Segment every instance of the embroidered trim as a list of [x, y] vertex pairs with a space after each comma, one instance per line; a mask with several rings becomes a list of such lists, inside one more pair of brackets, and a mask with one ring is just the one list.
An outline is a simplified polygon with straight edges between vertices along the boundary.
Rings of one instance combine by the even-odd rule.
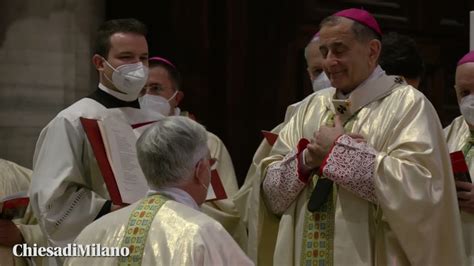
[[364, 199], [377, 204], [377, 199], [375, 193], [374, 175], [376, 151], [364, 142], [358, 143], [353, 139], [347, 135], [343, 135], [337, 139], [334, 147], [329, 155], [325, 165], [322, 168], [323, 175], [344, 188], [354, 193]]
[[153, 195], [142, 200], [133, 211], [129, 219], [127, 226], [125, 230], [125, 234], [122, 240], [121, 247], [128, 247], [130, 252], [129, 257], [120, 257], [118, 260], [120, 266], [129, 265], [141, 265], [143, 256], [144, 249], [149, 230], [154, 219], [158, 211], [168, 199], [166, 197], [159, 195]]
[[65, 212], [62, 217], [55, 222], [55, 227], [59, 227], [64, 221], [71, 213], [85, 193], [86, 191], [85, 189], [81, 189], [75, 197], [73, 201], [69, 207]]
[[310, 143], [308, 139], [302, 138], [298, 143], [297, 148], [297, 152], [296, 156], [298, 163], [298, 168], [297, 170], [298, 176], [300, 180], [306, 183], [308, 182], [311, 175], [312, 169], [305, 164], [305, 156], [304, 151], [309, 143]]
[[276, 214], [282, 214], [296, 198], [301, 191], [307, 184], [303, 182], [298, 178], [298, 166], [296, 151], [292, 151], [284, 157], [282, 161], [277, 162], [269, 166], [263, 184], [263, 190], [267, 204], [271, 211]]
[[[305, 208], [305, 214], [301, 260], [301, 265], [320, 265], [329, 266], [333, 265], [334, 237], [335, 210], [337, 195], [337, 186], [334, 185], [329, 196], [327, 201], [316, 212], [312, 213]], [[350, 132], [357, 118], [359, 110], [355, 113], [345, 122], [344, 127], [346, 132]], [[335, 113], [330, 113], [326, 120], [325, 124], [329, 126], [334, 126]], [[307, 201], [309, 201], [313, 189], [319, 176], [314, 175], [312, 189], [307, 192]], [[320, 169], [324, 168], [320, 165]]]
[[[337, 187], [333, 186], [327, 200], [318, 211], [311, 213], [305, 208], [303, 244], [301, 251], [301, 266], [320, 265], [328, 266], [333, 265], [334, 233], [335, 206], [337, 191]], [[312, 190], [308, 190], [307, 197], [308, 199], [311, 195]], [[320, 177], [315, 176], [313, 184], [317, 182], [315, 181]]]

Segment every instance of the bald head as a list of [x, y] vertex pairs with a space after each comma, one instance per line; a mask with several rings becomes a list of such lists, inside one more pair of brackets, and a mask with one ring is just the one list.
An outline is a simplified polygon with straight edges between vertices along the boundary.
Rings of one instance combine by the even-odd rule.
[[457, 66], [456, 70], [455, 81], [455, 87], [457, 98], [461, 113], [469, 126], [470, 130], [474, 130], [474, 62], [468, 61], [470, 62], [463, 62]]
[[474, 95], [474, 62], [469, 62], [457, 66], [456, 70], [455, 81], [455, 87], [458, 100], [459, 104], [460, 103], [462, 98], [466, 97], [467, 95], [472, 94]]
[[321, 53], [319, 49], [319, 38], [316, 38], [311, 41], [305, 48], [305, 53], [304, 53], [307, 65], [307, 70], [311, 80], [313, 80], [323, 71], [322, 66], [323, 58]]

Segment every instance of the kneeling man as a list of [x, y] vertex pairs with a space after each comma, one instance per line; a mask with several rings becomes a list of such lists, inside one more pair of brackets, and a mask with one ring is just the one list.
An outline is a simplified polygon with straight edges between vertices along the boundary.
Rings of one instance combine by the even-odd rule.
[[84, 265], [88, 264], [113, 265], [120, 263], [139, 265], [249, 265], [253, 264], [220, 224], [200, 211], [199, 207], [205, 200], [210, 180], [210, 156], [207, 144], [207, 133], [204, 127], [186, 117], [170, 116], [153, 125], [143, 133], [137, 142], [138, 159], [150, 188], [148, 197], [134, 204], [105, 216], [86, 227], [76, 239], [77, 245], [99, 244], [103, 247], [129, 247], [130, 254], [126, 257], [73, 257], [66, 261], [66, 265]]

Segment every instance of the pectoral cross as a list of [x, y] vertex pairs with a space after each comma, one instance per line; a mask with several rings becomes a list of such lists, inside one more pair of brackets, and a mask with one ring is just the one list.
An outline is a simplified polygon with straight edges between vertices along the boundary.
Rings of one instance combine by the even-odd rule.
[[347, 110], [348, 109], [344, 106], [340, 105], [337, 107], [337, 111], [342, 114], [344, 114]]
[[398, 76], [396, 78], [395, 76], [394, 82], [398, 84], [403, 84], [404, 82], [402, 77]]

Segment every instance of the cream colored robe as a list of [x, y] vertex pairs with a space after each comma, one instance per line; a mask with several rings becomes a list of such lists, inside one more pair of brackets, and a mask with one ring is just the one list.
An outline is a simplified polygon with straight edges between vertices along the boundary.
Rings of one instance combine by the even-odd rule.
[[232, 199], [238, 190], [237, 180], [231, 158], [224, 144], [217, 136], [210, 132], [208, 132], [208, 146], [210, 150], [211, 158], [217, 159], [215, 167], [221, 179], [223, 185], [228, 197], [227, 199], [213, 201], [207, 202], [201, 206], [202, 211], [222, 224], [228, 232], [241, 247], [243, 247], [247, 241], [247, 234], [245, 226], [239, 221], [239, 214]]
[[[2, 197], [28, 190], [30, 183], [31, 170], [9, 161], [0, 159], [0, 197]], [[21, 219], [17, 219], [13, 221], [17, 226], [22, 234], [24, 241], [31, 246], [35, 243], [39, 246], [45, 246], [46, 242], [36, 219], [33, 215], [33, 212], [29, 206], [24, 217]], [[13, 260], [16, 265], [28, 265], [27, 259], [14, 257], [10, 248], [4, 247], [0, 247], [0, 265], [13, 265]], [[42, 265], [42, 258], [37, 257], [33, 260], [36, 265]]]
[[[393, 76], [384, 75], [368, 82], [354, 91], [350, 97], [352, 114], [361, 108], [350, 132], [362, 134], [368, 142], [378, 153], [375, 159], [374, 180], [378, 205], [371, 204], [339, 186], [336, 203], [334, 245], [334, 265], [463, 265], [465, 260], [461, 235], [459, 213], [448, 153], [441, 126], [435, 110], [427, 99], [413, 87], [403, 84]], [[249, 230], [248, 255], [260, 265], [300, 265], [304, 213], [313, 185], [309, 185], [304, 189], [281, 217], [271, 214], [263, 202], [260, 188], [268, 166], [280, 160], [296, 147], [301, 138], [310, 139], [314, 131], [326, 122], [331, 113], [336, 112], [331, 101], [336, 89], [325, 89], [314, 94], [300, 106], [297, 112], [281, 131], [269, 157], [265, 158], [259, 165], [252, 187], [250, 201], [252, 205], [248, 218]]]
[[[448, 145], [449, 151], [451, 152], [463, 150], [462, 149], [467, 140], [470, 136], [470, 131], [468, 126], [463, 117], [464, 116], [459, 116], [447, 127], [444, 129]], [[464, 245], [465, 245], [467, 257], [468, 257], [469, 265], [474, 265], [474, 215], [464, 211], [461, 211], [461, 218], [463, 233]], [[471, 159], [471, 162], [467, 162], [469, 168], [469, 172], [472, 178], [474, 178], [474, 163]]]
[[[221, 225], [210, 217], [190, 207], [169, 199], [159, 210], [152, 222], [145, 245], [143, 256], [142, 265], [254, 265]], [[120, 247], [129, 218], [138, 203], [136, 203], [107, 215], [96, 221], [84, 229], [74, 243], [79, 244], [99, 244], [110, 247]], [[73, 257], [66, 260], [65, 265], [98, 265], [102, 266], [109, 265], [117, 265], [118, 261], [116, 257]]]
[[207, 132], [208, 138], [208, 145], [210, 152], [211, 158], [217, 159], [216, 165], [216, 169], [220, 177], [228, 197], [232, 197], [238, 190], [238, 186], [236, 176], [233, 165], [230, 155], [221, 139], [211, 132]]
[[33, 162], [33, 170], [30, 194], [30, 202], [43, 232], [51, 246], [63, 246], [73, 241], [85, 226], [93, 222], [106, 201], [110, 199], [108, 192], [90, 144], [80, 121], [80, 117], [100, 119], [106, 116], [118, 116], [131, 124], [135, 124], [157, 120], [155, 115], [140, 109], [126, 107], [122, 108], [107, 108], [93, 99], [83, 98], [59, 113], [42, 131], [37, 142]]
[[[248, 231], [248, 241], [241, 245], [251, 258], [257, 258], [257, 245], [255, 245], [260, 234], [256, 229], [261, 227], [254, 218], [258, 215], [265, 215], [263, 214], [257, 214], [260, 209], [254, 207], [260, 204], [259, 196], [260, 186], [260, 176], [257, 172], [258, 167], [263, 159], [269, 156], [272, 149], [272, 145], [270, 145], [266, 139], [263, 139], [256, 151], [253, 157], [252, 162], [246, 176], [244, 184], [234, 196], [233, 200], [240, 216], [240, 226], [245, 226]], [[289, 105], [286, 110], [284, 121], [271, 130], [272, 133], [279, 134], [280, 131], [297, 111], [299, 107], [309, 99], [311, 99], [316, 92], [304, 98], [302, 101]], [[272, 246], [277, 234], [269, 233], [265, 239], [261, 239], [261, 247], [260, 252], [268, 254], [265, 250], [269, 249], [273, 250]], [[262, 228], [262, 230], [268, 230], [272, 233], [277, 225], [273, 224], [269, 224], [269, 227]], [[267, 217], [268, 219], [272, 219], [274, 217]], [[256, 186], [255, 190], [251, 189]], [[265, 263], [261, 265], [267, 265]]]

